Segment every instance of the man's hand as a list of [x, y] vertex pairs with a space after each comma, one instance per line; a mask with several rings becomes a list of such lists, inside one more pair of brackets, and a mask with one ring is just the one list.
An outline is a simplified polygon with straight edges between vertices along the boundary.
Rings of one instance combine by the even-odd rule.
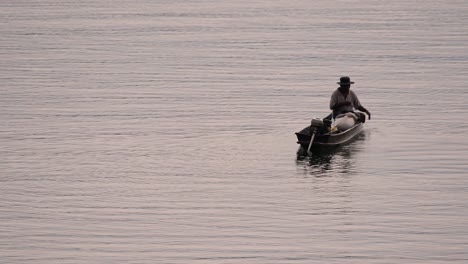
[[371, 120], [371, 113], [368, 111], [366, 111], [367, 116], [368, 114], [368, 119]]

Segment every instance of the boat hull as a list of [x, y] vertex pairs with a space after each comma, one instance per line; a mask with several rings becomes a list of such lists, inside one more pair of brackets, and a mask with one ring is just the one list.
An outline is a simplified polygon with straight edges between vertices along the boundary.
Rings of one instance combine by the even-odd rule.
[[[333, 147], [345, 144], [349, 142], [363, 132], [364, 127], [362, 123], [358, 123], [346, 131], [335, 133], [321, 133], [319, 130], [319, 133], [315, 135], [314, 139], [312, 143], [312, 147]], [[298, 141], [297, 143], [303, 147], [307, 149], [310, 143], [311, 135], [310, 125], [296, 134]]]

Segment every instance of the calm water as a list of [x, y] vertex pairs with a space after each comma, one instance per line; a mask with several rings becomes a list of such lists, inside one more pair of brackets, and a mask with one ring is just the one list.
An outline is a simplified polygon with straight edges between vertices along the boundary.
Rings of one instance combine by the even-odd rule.
[[[3, 0], [0, 4], [0, 146], [0, 258], [2, 263], [393, 263], [468, 263], [468, 153], [467, 124], [468, 2], [462, 0], [260, 1], [155, 1], [145, 0], [51, 1]], [[306, 126], [312, 117], [328, 115], [328, 101], [340, 75], [349, 75], [357, 83], [352, 87], [373, 115], [360, 139], [333, 152], [314, 157], [311, 161], [297, 156], [296, 132]]]

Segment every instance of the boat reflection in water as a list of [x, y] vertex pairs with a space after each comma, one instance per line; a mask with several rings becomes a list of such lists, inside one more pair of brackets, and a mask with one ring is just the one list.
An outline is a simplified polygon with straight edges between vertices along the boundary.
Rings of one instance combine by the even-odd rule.
[[349, 144], [326, 148], [320, 148], [314, 149], [311, 157], [308, 156], [307, 151], [304, 147], [299, 147], [296, 154], [296, 163], [304, 169], [306, 173], [318, 177], [322, 177], [336, 175], [336, 173], [342, 174], [346, 174], [354, 172], [353, 167], [355, 163], [355, 156], [362, 148], [363, 141], [366, 141], [366, 133], [362, 133], [354, 139]]

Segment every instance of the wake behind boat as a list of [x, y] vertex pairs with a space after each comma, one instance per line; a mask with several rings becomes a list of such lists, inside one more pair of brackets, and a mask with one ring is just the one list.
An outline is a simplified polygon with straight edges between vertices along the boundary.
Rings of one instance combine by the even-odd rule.
[[312, 119], [311, 124], [300, 131], [295, 133], [298, 139], [297, 143], [301, 145], [302, 148], [306, 149], [309, 155], [311, 155], [311, 148], [324, 147], [333, 147], [345, 144], [349, 142], [356, 137], [363, 131], [365, 119], [365, 115], [360, 112], [351, 112], [339, 115], [338, 115], [333, 123], [331, 119], [323, 118], [325, 119], [316, 118]]

